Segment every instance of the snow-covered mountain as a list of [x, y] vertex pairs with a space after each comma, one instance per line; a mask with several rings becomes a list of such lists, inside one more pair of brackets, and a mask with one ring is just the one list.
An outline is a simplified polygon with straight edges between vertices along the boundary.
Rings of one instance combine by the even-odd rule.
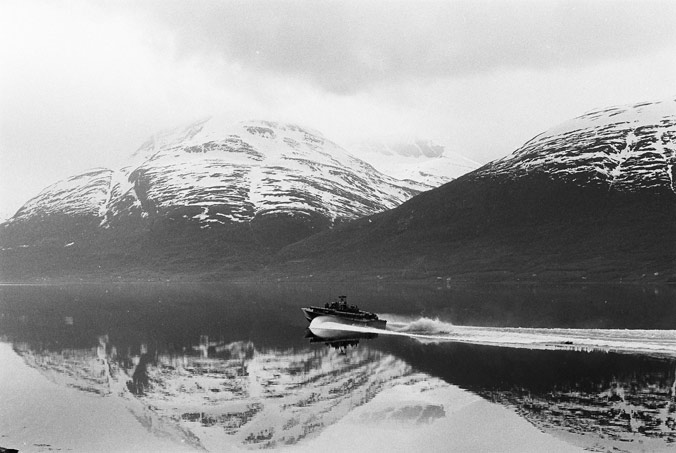
[[[602, 109], [582, 115], [533, 138], [515, 152], [429, 191], [429, 185], [387, 176], [319, 134], [296, 126], [259, 121], [227, 125], [208, 119], [185, 128], [153, 137], [135, 153], [130, 164], [120, 171], [96, 170], [52, 186], [30, 202], [0, 232], [3, 248], [42, 243], [63, 247], [72, 243], [68, 253], [74, 253], [81, 243], [100, 244], [99, 237], [92, 239], [90, 231], [147, 231], [137, 242], [147, 248], [136, 252], [118, 233], [107, 248], [81, 254], [73, 262], [86, 269], [110, 265], [114, 272], [130, 260], [146, 270], [189, 260], [193, 269], [222, 268], [252, 270], [266, 263], [269, 273], [311, 275], [320, 272], [354, 272], [361, 276], [403, 275], [469, 279], [641, 280], [675, 281], [676, 236], [676, 100]], [[434, 168], [442, 150], [431, 145], [417, 145], [419, 150], [379, 155], [387, 158], [427, 159]], [[45, 269], [45, 259], [16, 254], [28, 260], [20, 265], [7, 264], [4, 273], [20, 269]], [[62, 272], [64, 260], [54, 258], [49, 272]], [[317, 236], [345, 219], [357, 219]], [[90, 257], [105, 256], [101, 264]]]
[[430, 189], [431, 185], [410, 180], [400, 180], [382, 173], [317, 132], [296, 125], [261, 121], [250, 121], [233, 124], [209, 117], [185, 127], [154, 135], [133, 154], [125, 167], [119, 170], [95, 169], [49, 186], [21, 208], [9, 223], [18, 223], [51, 218], [86, 218], [104, 228], [130, 223], [150, 225], [158, 221], [168, 221], [198, 224], [202, 228], [224, 225], [252, 223], [259, 224], [268, 220], [292, 219], [296, 223], [311, 225], [310, 231], [329, 227], [335, 223], [371, 214], [395, 207], [419, 192]]
[[419, 195], [403, 205], [376, 217], [361, 220], [316, 238], [311, 238], [284, 250], [284, 263], [299, 263], [314, 268], [342, 262], [342, 269], [354, 269], [353, 263], [365, 263], [360, 275], [369, 270], [375, 275], [410, 273], [461, 279], [560, 279], [580, 281], [595, 278], [601, 280], [647, 279], [675, 281], [676, 243], [673, 239], [676, 234], [676, 101], [672, 100], [600, 109], [575, 118], [537, 136], [508, 156], [490, 163], [445, 185]]
[[478, 168], [480, 164], [459, 154], [449, 151], [443, 146], [429, 140], [414, 139], [405, 141], [381, 141], [371, 140], [353, 144], [347, 147], [360, 157], [382, 172], [403, 180], [409, 180], [421, 182], [433, 187], [437, 187]]
[[660, 102], [646, 103], [595, 110], [570, 120], [535, 137], [507, 157], [493, 162], [481, 169], [475, 176], [500, 176], [515, 179], [536, 173], [545, 173], [556, 179], [574, 181], [578, 184], [603, 187], [613, 191], [636, 192], [646, 189], [676, 191], [674, 179], [676, 174], [676, 99]]

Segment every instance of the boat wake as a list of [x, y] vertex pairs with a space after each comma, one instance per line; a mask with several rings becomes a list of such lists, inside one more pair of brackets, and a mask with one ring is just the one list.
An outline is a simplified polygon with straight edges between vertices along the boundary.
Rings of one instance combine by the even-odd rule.
[[534, 328], [487, 327], [471, 326], [457, 326], [450, 323], [425, 317], [415, 318], [404, 318], [391, 315], [381, 315], [380, 317], [388, 320], [387, 329], [382, 329], [338, 323], [328, 319], [316, 319], [311, 323], [310, 328], [332, 331], [354, 332], [407, 337], [427, 344], [431, 343], [454, 342], [506, 347], [552, 350], [601, 351], [676, 357], [676, 330], [584, 329]]
[[389, 315], [382, 315], [388, 320], [388, 326], [392, 331], [413, 334], [418, 334], [423, 335], [427, 334], [431, 335], [448, 334], [452, 332], [455, 326], [451, 323], [443, 322], [438, 319], [434, 319], [423, 317], [406, 320], [408, 319]]

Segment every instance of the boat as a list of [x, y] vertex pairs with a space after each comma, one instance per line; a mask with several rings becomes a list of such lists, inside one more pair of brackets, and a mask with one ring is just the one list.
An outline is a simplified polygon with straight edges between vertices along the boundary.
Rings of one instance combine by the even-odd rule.
[[371, 327], [385, 329], [387, 320], [379, 319], [376, 314], [361, 310], [355, 305], [347, 305], [346, 296], [339, 296], [338, 301], [334, 301], [330, 303], [326, 303], [324, 307], [313, 306], [301, 308], [308, 322], [312, 322], [316, 317], [329, 317], [331, 321], [346, 324]]

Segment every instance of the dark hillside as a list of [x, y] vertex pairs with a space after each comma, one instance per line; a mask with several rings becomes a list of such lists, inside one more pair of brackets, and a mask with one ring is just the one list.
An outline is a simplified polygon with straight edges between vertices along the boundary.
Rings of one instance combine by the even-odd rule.
[[676, 281], [676, 196], [671, 192], [657, 189], [635, 193], [614, 192], [602, 187], [578, 185], [539, 174], [516, 180], [496, 177], [484, 178], [473, 173], [414, 198], [394, 210], [359, 220], [286, 247], [278, 257], [279, 269], [287, 268], [288, 272], [337, 271], [396, 276], [438, 277], [465, 280], [503, 280], [520, 279], [581, 281], [588, 280], [615, 281]]

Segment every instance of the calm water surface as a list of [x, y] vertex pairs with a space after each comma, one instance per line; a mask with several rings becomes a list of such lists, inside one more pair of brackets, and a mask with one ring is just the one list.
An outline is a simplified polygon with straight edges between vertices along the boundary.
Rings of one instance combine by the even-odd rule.
[[[0, 341], [11, 346], [23, 362], [63, 388], [72, 388], [97, 398], [119, 398], [140, 421], [165, 428], [158, 434], [176, 440], [191, 449], [214, 451], [287, 447], [300, 450], [349, 426], [350, 437], [366, 439], [373, 426], [400, 427], [398, 436], [424, 436], [428, 450], [452, 451], [480, 444], [481, 424], [489, 427], [493, 412], [519, 420], [573, 449], [651, 451], [676, 449], [676, 295], [673, 288], [607, 287], [496, 287], [455, 289], [442, 282], [430, 289], [412, 286], [364, 287], [321, 284], [299, 285], [134, 284], [130, 285], [0, 286]], [[341, 344], [311, 337], [299, 307], [328, 301], [345, 292], [353, 302], [388, 319], [391, 333], [371, 338], [363, 332], [347, 332]], [[477, 430], [467, 430], [467, 439], [444, 440], [443, 430], [450, 430], [454, 409], [477, 398], [483, 402]], [[0, 448], [17, 437], [16, 427], [0, 423]], [[26, 450], [47, 451], [60, 446], [32, 443]], [[375, 449], [364, 441], [363, 450]]]

